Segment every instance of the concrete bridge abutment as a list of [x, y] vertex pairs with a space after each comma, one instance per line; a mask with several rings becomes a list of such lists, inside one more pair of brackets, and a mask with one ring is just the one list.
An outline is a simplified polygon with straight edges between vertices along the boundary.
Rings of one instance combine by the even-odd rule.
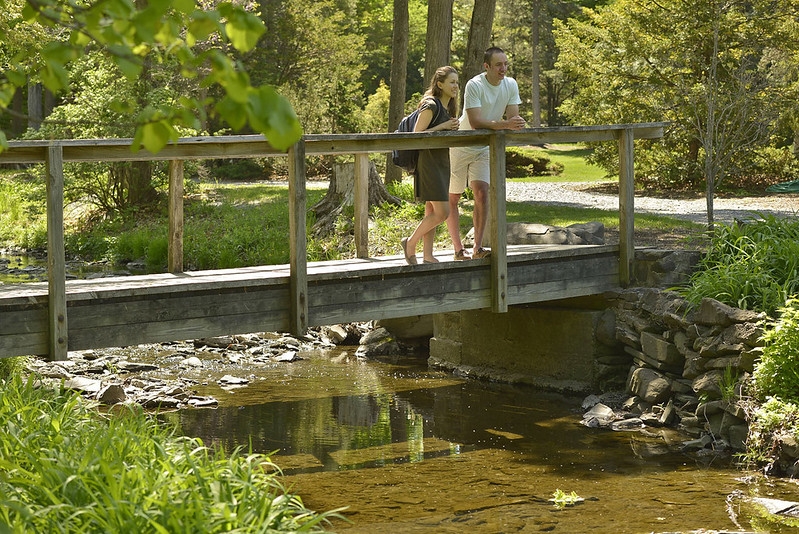
[[632, 359], [615, 339], [615, 314], [604, 297], [592, 297], [550, 302], [540, 305], [512, 306], [507, 313], [498, 314], [480, 310], [438, 314], [433, 317], [433, 336], [430, 342], [429, 365], [474, 377], [505, 382], [529, 384], [552, 391], [584, 393], [623, 388]]

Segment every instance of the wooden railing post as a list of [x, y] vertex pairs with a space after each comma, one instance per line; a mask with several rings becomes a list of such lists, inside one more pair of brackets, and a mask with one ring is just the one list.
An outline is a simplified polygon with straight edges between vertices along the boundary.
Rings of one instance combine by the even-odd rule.
[[625, 287], [630, 286], [635, 251], [634, 250], [634, 131], [630, 127], [620, 131], [619, 146], [620, 173], [619, 178], [619, 277], [620, 286]]
[[289, 184], [289, 226], [290, 254], [290, 325], [291, 333], [295, 335], [304, 335], [308, 327], [308, 307], [307, 294], [308, 290], [307, 271], [307, 249], [306, 222], [307, 200], [306, 183], [305, 144], [304, 140], [300, 140], [288, 150]]
[[507, 292], [508, 288], [506, 202], [506, 157], [505, 153], [506, 145], [506, 138], [504, 132], [498, 132], [491, 136], [490, 145], [490, 166], [489, 209], [491, 240], [491, 270], [492, 280], [491, 307], [493, 312], [507, 312], [508, 308]]
[[61, 143], [56, 142], [49, 146], [45, 157], [47, 180], [47, 220], [48, 280], [48, 351], [50, 360], [62, 361], [67, 359], [68, 349], [68, 336], [66, 294], [66, 277], [63, 208], [64, 191], [63, 154]]
[[356, 248], [356, 254], [358, 258], [368, 258], [368, 209], [369, 161], [368, 153], [358, 153], [355, 155], [354, 190], [354, 233]]
[[169, 160], [169, 227], [168, 250], [168, 271], [171, 273], [178, 273], [183, 272], [183, 252], [184, 218], [183, 204], [184, 186], [183, 182], [184, 176], [184, 165], [182, 160]]

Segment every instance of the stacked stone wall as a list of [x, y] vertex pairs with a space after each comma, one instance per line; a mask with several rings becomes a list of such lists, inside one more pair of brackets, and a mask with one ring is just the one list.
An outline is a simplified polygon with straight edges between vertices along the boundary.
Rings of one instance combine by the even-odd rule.
[[691, 309], [687, 301], [674, 292], [651, 288], [635, 288], [619, 292], [615, 297], [615, 343], [634, 360], [627, 377], [626, 389], [630, 396], [622, 406], [623, 411], [638, 415], [644, 424], [676, 426], [696, 438], [695, 446], [722, 449], [744, 450], [748, 428], [745, 415], [735, 401], [741, 393], [741, 384], [751, 375], [755, 362], [761, 353], [762, 315], [728, 306], [713, 299], [705, 298], [698, 307]]

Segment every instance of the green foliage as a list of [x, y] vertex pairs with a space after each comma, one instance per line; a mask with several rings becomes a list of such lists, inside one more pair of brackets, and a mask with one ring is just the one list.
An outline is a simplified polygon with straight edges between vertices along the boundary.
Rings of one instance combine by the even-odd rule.
[[763, 465], [776, 459], [769, 456], [779, 447], [779, 442], [787, 437], [799, 440], [799, 406], [795, 402], [787, 401], [772, 397], [767, 397], [765, 401], [754, 409], [749, 419], [749, 433], [747, 439], [747, 450], [745, 456], [746, 461], [755, 465]]
[[[657, 142], [636, 141], [636, 181], [647, 186], [703, 188], [706, 177], [750, 173], [759, 147], [770, 146], [766, 134], [776, 132], [778, 117], [794, 125], [797, 113], [794, 56], [798, 46], [790, 1], [719, 4], [711, 1], [670, 0], [651, 5], [629, 0], [621, 0], [587, 11], [565, 23], [555, 22], [555, 32], [559, 53], [557, 66], [574, 85], [575, 91], [559, 109], [575, 124], [589, 124], [670, 121], [667, 135]], [[617, 144], [605, 142], [597, 147], [593, 159], [610, 172], [618, 163]]]
[[727, 365], [719, 382], [719, 386], [722, 400], [729, 401], [734, 401], [738, 396], [736, 392], [736, 387], [738, 383], [739, 377], [736, 370], [731, 365]]
[[773, 215], [729, 225], [716, 225], [711, 236], [709, 249], [701, 261], [698, 269], [690, 278], [688, 285], [679, 291], [691, 302], [697, 304], [705, 297], [710, 297], [737, 308], [762, 311], [773, 317], [791, 296], [799, 294], [799, 221], [795, 218], [777, 218]]
[[779, 309], [779, 318], [773, 321], [764, 333], [764, 344], [762, 356], [753, 373], [754, 385], [754, 390], [757, 397], [762, 400], [772, 397], [786, 402], [799, 403], [799, 300], [789, 300], [785, 306]]
[[366, 106], [362, 115], [360, 122], [360, 132], [386, 132], [388, 129], [388, 122], [390, 91], [387, 85], [381, 81], [375, 93], [368, 97]]
[[756, 154], [752, 169], [752, 177], [761, 179], [763, 183], [763, 188], [776, 182], [781, 182], [794, 180], [799, 174], [799, 160], [795, 156], [792, 149], [788, 147], [762, 147]]
[[336, 513], [317, 514], [306, 509], [299, 497], [288, 493], [278, 479], [279, 470], [267, 456], [243, 453], [239, 448], [228, 454], [206, 448], [198, 438], [180, 438], [144, 413], [132, 408], [124, 408], [112, 415], [102, 416], [76, 393], [55, 391], [34, 387], [34, 380], [24, 383], [18, 377], [4, 383], [0, 389], [0, 425], [5, 431], [0, 444], [0, 529], [4, 532], [198, 532], [321, 532], [328, 517], [337, 517]]
[[[203, 9], [192, 0], [168, 0], [140, 5], [132, 0], [96, 3], [84, 6], [62, 0], [28, 0], [21, 12], [13, 13], [12, 33], [6, 42], [15, 47], [7, 57], [8, 66], [0, 75], [0, 109], [9, 109], [15, 91], [30, 79], [41, 81], [47, 89], [58, 95], [71, 92], [70, 66], [98, 49], [109, 59], [116, 73], [130, 83], [148, 76], [150, 64], [162, 62], [178, 65], [181, 78], [203, 87], [216, 86], [222, 89], [218, 97], [184, 94], [177, 100], [158, 101], [137, 108], [136, 125], [133, 146], [157, 152], [167, 143], [178, 138], [181, 127], [198, 131], [209, 110], [223, 119], [236, 131], [247, 126], [265, 135], [276, 148], [287, 149], [302, 135], [302, 128], [288, 101], [268, 85], [254, 86], [235, 58], [209, 43], [228, 44], [239, 53], [250, 52], [266, 30], [262, 21], [238, 3], [220, 2], [215, 9]], [[124, 93], [110, 106], [113, 111], [131, 113], [129, 93]], [[18, 47], [28, 30], [46, 37], [28, 47]], [[7, 146], [4, 134], [0, 140], [0, 147]]]
[[363, 70], [364, 37], [356, 28], [357, 21], [334, 0], [294, 0], [259, 3], [261, 19], [268, 30], [252, 51], [241, 58], [257, 83], [269, 84], [279, 88], [293, 106], [305, 131], [309, 133], [336, 133], [357, 131], [357, 117], [362, 107], [363, 90], [360, 84], [360, 77]]
[[387, 184], [387, 191], [394, 196], [404, 200], [407, 202], [412, 202], [415, 200], [414, 195], [414, 189], [412, 180], [409, 179], [398, 182], [394, 182]]
[[45, 185], [43, 180], [37, 181], [32, 175], [22, 174], [2, 173], [0, 177], [0, 246], [15, 246], [28, 249], [43, 248], [46, 244], [46, 218], [44, 213], [45, 207]]
[[258, 160], [246, 158], [248, 159], [238, 159], [212, 164], [210, 170], [211, 176], [215, 179], [223, 181], [244, 181], [264, 178], [264, 168]]

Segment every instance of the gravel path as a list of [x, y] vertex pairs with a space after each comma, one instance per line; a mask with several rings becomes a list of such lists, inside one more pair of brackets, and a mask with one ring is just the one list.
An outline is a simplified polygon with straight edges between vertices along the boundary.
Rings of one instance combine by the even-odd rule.
[[[506, 197], [508, 201], [554, 204], [579, 208], [593, 208], [605, 210], [619, 210], [618, 194], [598, 192], [597, 182], [524, 182], [508, 181], [506, 185]], [[730, 222], [736, 219], [747, 219], [759, 214], [781, 216], [799, 215], [799, 194], [773, 194], [769, 196], [729, 198], [715, 198], [714, 203], [714, 221], [719, 222]], [[634, 198], [635, 213], [666, 215], [699, 223], [707, 222], [706, 202], [703, 196], [691, 199], [676, 199], [647, 197], [636, 194]], [[308, 188], [328, 188], [328, 181], [308, 181]]]
[[[538, 183], [508, 182], [506, 186], [507, 200], [517, 202], [545, 203], [583, 208], [594, 208], [606, 210], [619, 210], [618, 194], [599, 193], [588, 189], [598, 184], [584, 182]], [[758, 213], [779, 216], [799, 215], [799, 194], [778, 195], [759, 197], [727, 198], [715, 198], [714, 203], [714, 219], [718, 222], [731, 222], [734, 218], [741, 219], [751, 218]], [[635, 212], [666, 215], [701, 223], [707, 221], [706, 203], [704, 197], [693, 199], [675, 199], [644, 197], [636, 195], [634, 199]]]

